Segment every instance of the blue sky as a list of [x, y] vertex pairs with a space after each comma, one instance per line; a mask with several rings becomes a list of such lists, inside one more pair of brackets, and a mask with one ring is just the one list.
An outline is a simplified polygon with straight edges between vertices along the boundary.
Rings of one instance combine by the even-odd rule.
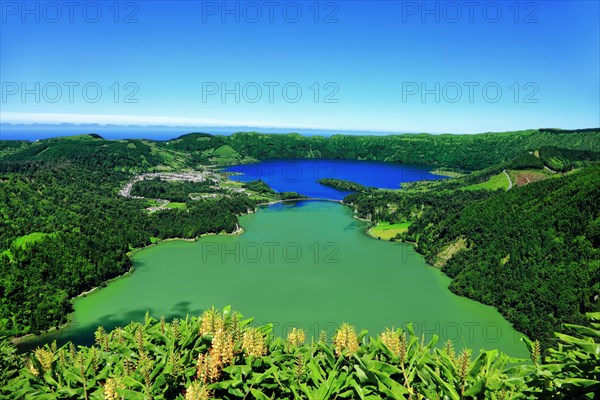
[[2, 1], [0, 47], [1, 123], [96, 123], [195, 126], [250, 126], [279, 128], [284, 131], [302, 128], [349, 130], [471, 133], [545, 127], [579, 128], [600, 126], [600, 10], [598, 1], [478, 2], [469, 9], [468, 2], [344, 1], [212, 2], [147, 0], [134, 2], [82, 1], [71, 9], [63, 2], [38, 2]]

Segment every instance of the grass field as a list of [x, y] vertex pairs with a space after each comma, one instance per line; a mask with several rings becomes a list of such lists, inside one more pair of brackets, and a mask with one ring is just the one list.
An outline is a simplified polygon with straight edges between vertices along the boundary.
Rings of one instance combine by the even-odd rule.
[[35, 232], [22, 236], [18, 238], [13, 241], [13, 246], [21, 248], [23, 248], [29, 244], [32, 244], [43, 239], [51, 234], [39, 232]]
[[509, 186], [509, 182], [505, 174], [501, 172], [501, 173], [493, 176], [487, 181], [480, 183], [464, 187], [462, 190], [494, 190], [501, 189], [508, 190]]
[[[25, 247], [29, 245], [37, 242], [48, 236], [52, 236], [57, 234], [51, 233], [51, 234], [40, 232], [34, 232], [17, 238], [11, 243], [14, 247], [23, 249]], [[12, 262], [13, 258], [13, 255], [9, 249], [0, 252], [0, 257], [6, 255]]]
[[186, 204], [185, 203], [177, 202], [169, 202], [165, 207], [165, 208], [170, 209], [184, 209], [186, 208]]
[[380, 222], [378, 225], [371, 228], [371, 234], [376, 237], [386, 240], [390, 240], [390, 239], [395, 237], [398, 233], [402, 233], [407, 231], [411, 223], [407, 222], [392, 224], [388, 222]]
[[145, 199], [146, 201], [146, 207], [157, 207], [161, 205], [163, 203], [155, 199]]
[[219, 182], [219, 186], [223, 188], [240, 188], [244, 186], [244, 184], [245, 183], [228, 179], [227, 180], [223, 180]]

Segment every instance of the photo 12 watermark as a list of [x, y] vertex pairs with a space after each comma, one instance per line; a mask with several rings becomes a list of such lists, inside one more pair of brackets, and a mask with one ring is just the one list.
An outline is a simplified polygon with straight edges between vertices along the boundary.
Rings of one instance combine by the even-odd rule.
[[57, 103], [61, 102], [76, 103], [99, 103], [103, 98], [116, 103], [135, 104], [140, 102], [138, 95], [140, 91], [139, 85], [135, 82], [113, 82], [109, 84], [102, 84], [94, 81], [82, 82], [71, 81], [61, 82], [29, 82], [3, 81], [0, 85], [0, 100], [2, 104], [19, 102], [23, 103]]
[[448, 82], [402, 82], [401, 89], [401, 93], [402, 103], [416, 102], [427, 103], [476, 103], [480, 102], [491, 103], [497, 103], [504, 99], [507, 99], [516, 103], [534, 104], [540, 101], [538, 97], [540, 90], [539, 85], [535, 82], [531, 81], [522, 83], [520, 82], [514, 82], [508, 85], [492, 81], [485, 82], [469, 81], [458, 82], [454, 81]]
[[283, 102], [292, 104], [297, 103], [303, 100], [326, 104], [335, 104], [339, 103], [338, 95], [340, 91], [339, 85], [335, 82], [330, 81], [322, 83], [316, 82], [306, 85], [293, 81], [282, 82], [274, 81], [254, 82], [219, 82], [211, 81], [209, 82], [202, 82], [202, 102], [207, 103], [211, 102], [232, 103], [271, 103]]
[[[455, 346], [471, 346], [475, 343], [487, 343], [491, 345], [499, 343], [522, 343], [522, 334], [514, 330], [507, 331], [497, 322], [465, 321], [444, 322], [434, 321], [422, 322], [400, 322], [393, 327], [408, 335], [412, 331], [417, 339], [425, 338], [427, 342], [437, 336], [440, 345], [447, 341], [451, 341]], [[303, 329], [307, 338], [314, 340], [324, 340], [329, 343], [343, 323], [339, 321], [316, 321], [265, 321], [252, 323], [253, 325], [260, 326], [269, 324], [273, 326], [273, 333], [284, 338], [294, 329]], [[375, 338], [384, 332], [383, 328], [381, 331], [368, 332], [368, 336]], [[355, 326], [359, 331], [365, 327]]]
[[296, 24], [302, 22], [311, 22], [317, 24], [335, 24], [339, 22], [340, 7], [338, 2], [330, 1], [201, 1], [202, 23], [218, 22], [223, 23], [245, 23], [249, 24], [266, 23], [272, 24], [281, 23]]
[[201, 241], [201, 260], [202, 264], [213, 262], [228, 264], [281, 264], [313, 263], [318, 264], [339, 264], [339, 245], [334, 241], [322, 242], [313, 242], [308, 244], [291, 241], [282, 242], [274, 241], [239, 243], [241, 242], [231, 243], [213, 242], [209, 240]]
[[234, 173], [244, 176], [250, 176], [255, 180], [261, 180], [270, 185], [283, 182], [288, 183], [298, 183], [304, 181], [308, 181], [315, 182], [322, 179], [335, 179], [339, 174], [341, 170], [340, 164], [334, 161], [328, 160], [295, 161], [284, 161], [267, 163], [247, 164], [243, 164], [235, 167]]
[[540, 8], [538, 2], [526, 1], [401, 1], [401, 23], [408, 23], [467, 23], [471, 24], [480, 23], [496, 24], [504, 21], [519, 24], [534, 24], [539, 22], [539, 14]]
[[111, 0], [107, 1], [0, 1], [0, 20], [3, 24], [16, 23], [24, 24], [33, 23], [44, 23], [48, 24], [65, 23], [73, 24], [78, 23], [85, 23], [94, 24], [106, 21], [118, 24], [135, 24], [139, 22], [140, 3], [136, 1], [118, 1]]

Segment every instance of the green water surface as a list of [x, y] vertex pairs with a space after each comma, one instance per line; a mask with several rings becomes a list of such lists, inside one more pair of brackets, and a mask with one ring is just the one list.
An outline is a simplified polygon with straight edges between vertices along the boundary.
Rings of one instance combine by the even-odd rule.
[[293, 325], [304, 328], [308, 336], [318, 337], [320, 331], [325, 330], [329, 337], [340, 322], [348, 322], [375, 335], [389, 327], [404, 327], [411, 321], [417, 334], [438, 335], [442, 343], [450, 337], [458, 348], [498, 348], [512, 356], [527, 357], [527, 350], [519, 340], [520, 334], [493, 308], [453, 294], [447, 289], [450, 279], [434, 268], [427, 265], [412, 245], [375, 240], [366, 234], [366, 224], [353, 218], [350, 208], [337, 203], [317, 201], [302, 201], [272, 205], [240, 219], [245, 232], [238, 236], [207, 236], [195, 242], [170, 241], [140, 251], [134, 256], [135, 272], [129, 276], [116, 280], [107, 286], [75, 301], [73, 323], [63, 336], [81, 343], [89, 343], [97, 326], [102, 325], [107, 329], [128, 324], [132, 320], [142, 321], [147, 310], [154, 317], [165, 316], [169, 319], [199, 314], [213, 305], [219, 308], [228, 305], [248, 316], [253, 316], [257, 324], [273, 322], [275, 335], [285, 335]]

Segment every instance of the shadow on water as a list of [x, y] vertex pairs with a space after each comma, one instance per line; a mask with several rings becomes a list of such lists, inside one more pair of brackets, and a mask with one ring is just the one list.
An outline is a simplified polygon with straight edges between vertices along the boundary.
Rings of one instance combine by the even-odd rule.
[[89, 346], [95, 343], [94, 335], [98, 327], [102, 326], [106, 331], [110, 331], [118, 327], [123, 327], [133, 322], [138, 322], [143, 323], [146, 313], [157, 320], [164, 316], [165, 320], [169, 322], [176, 318], [184, 318], [187, 316], [199, 316], [206, 310], [202, 309], [190, 309], [191, 302], [185, 301], [174, 304], [169, 315], [156, 315], [151, 307], [144, 309], [134, 310], [118, 315], [111, 313], [105, 315], [100, 318], [93, 324], [81, 325], [75, 322], [62, 329], [20, 339], [15, 341], [19, 353], [27, 352], [48, 343], [56, 341], [59, 347], [69, 342], [79, 345]]

